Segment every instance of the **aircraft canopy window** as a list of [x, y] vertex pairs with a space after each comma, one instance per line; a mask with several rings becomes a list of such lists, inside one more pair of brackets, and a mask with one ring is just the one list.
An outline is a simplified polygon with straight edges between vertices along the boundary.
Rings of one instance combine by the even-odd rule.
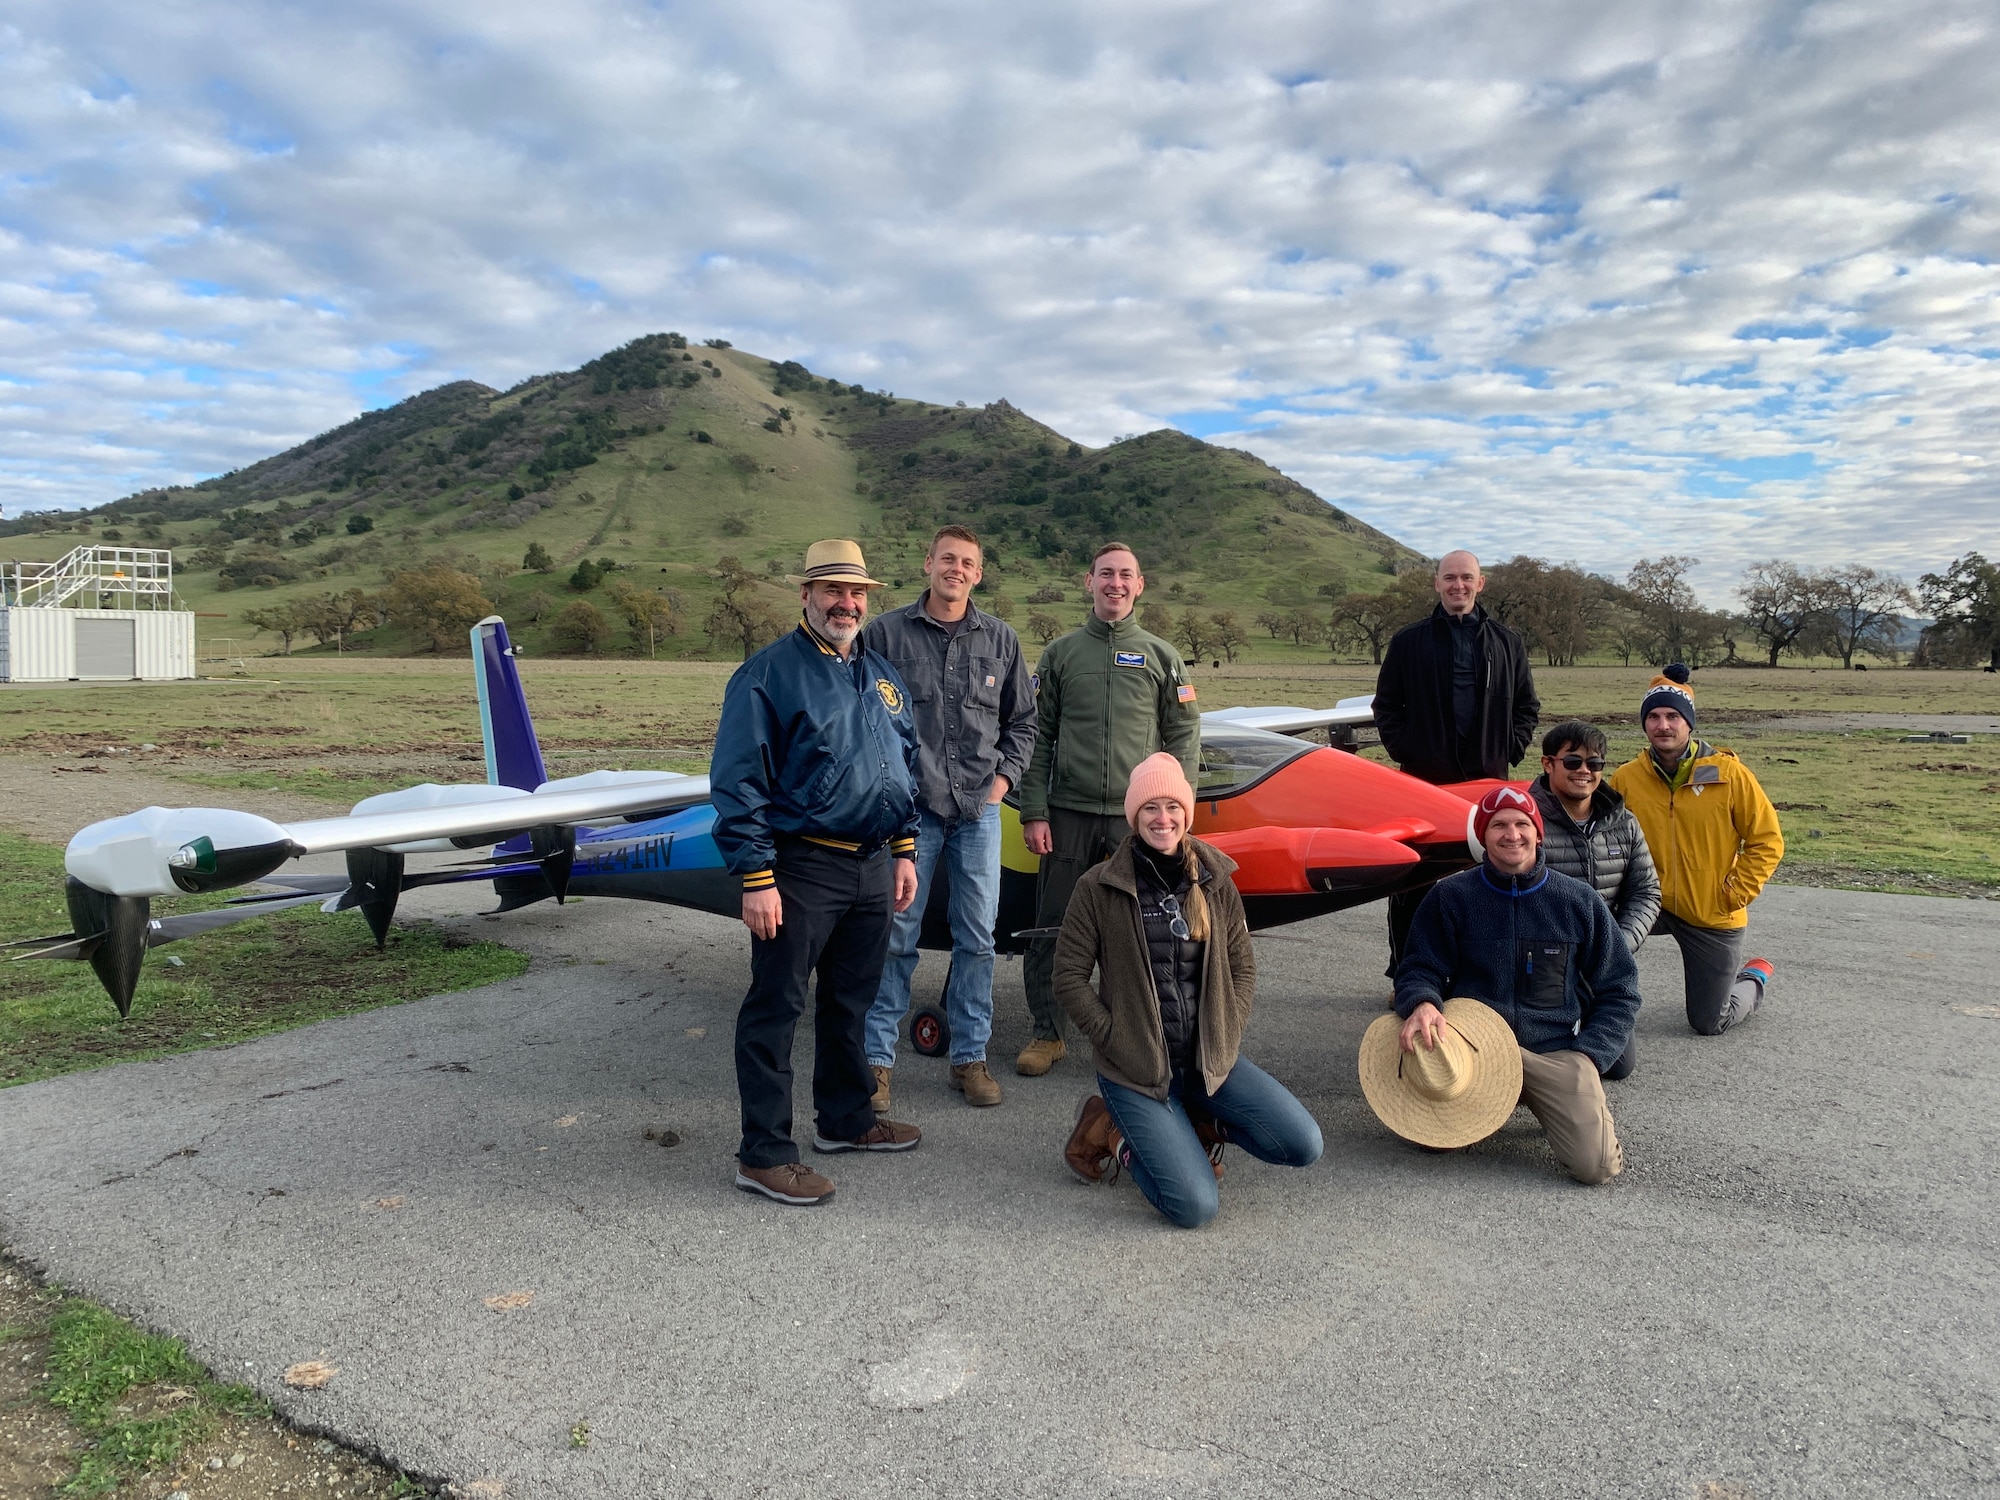
[[1197, 797], [1202, 800], [1217, 799], [1240, 793], [1291, 761], [1316, 748], [1306, 741], [1272, 732], [1218, 723], [1204, 723], [1202, 729]]

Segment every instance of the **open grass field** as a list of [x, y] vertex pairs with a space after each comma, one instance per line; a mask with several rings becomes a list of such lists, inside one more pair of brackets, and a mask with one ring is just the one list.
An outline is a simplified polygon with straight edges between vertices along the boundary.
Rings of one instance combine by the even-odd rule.
[[[1695, 682], [1704, 738], [1739, 749], [1781, 808], [1789, 847], [1783, 878], [1919, 889], [2000, 887], [2000, 738], [1976, 734], [1971, 745], [1903, 745], [1890, 724], [1827, 725], [1827, 716], [1960, 714], [2000, 716], [2000, 677], [1981, 673], [1780, 669], [1701, 672]], [[0, 754], [64, 758], [129, 752], [136, 763], [189, 783], [189, 801], [238, 789], [278, 787], [345, 802], [418, 779], [481, 780], [478, 719], [467, 659], [258, 662], [270, 675], [170, 684], [0, 689]], [[729, 663], [624, 663], [528, 659], [521, 666], [546, 754], [566, 772], [603, 765], [698, 770], [706, 766]], [[1360, 665], [1269, 666], [1241, 664], [1196, 673], [1203, 708], [1276, 703], [1322, 704], [1373, 689], [1374, 668]], [[1577, 715], [1604, 725], [1618, 760], [1639, 753], [1636, 707], [1651, 673], [1639, 668], [1583, 667], [1539, 672], [1544, 722]]]
[[[470, 661], [462, 657], [401, 659], [254, 659], [248, 676], [216, 676], [183, 683], [0, 687], [0, 752], [73, 752], [150, 743], [183, 756], [251, 751], [279, 758], [332, 754], [460, 753], [478, 749], [478, 720]], [[545, 751], [629, 750], [658, 755], [693, 752], [705, 761], [732, 663], [527, 659], [520, 666]], [[1700, 672], [1694, 684], [1705, 730], [1807, 714], [2000, 714], [2000, 676], [1979, 673], [1783, 669]], [[1194, 673], [1203, 709], [1261, 703], [1321, 704], [1373, 690], [1376, 668], [1366, 665], [1240, 663]], [[1574, 715], [1636, 731], [1636, 707], [1652, 674], [1644, 668], [1580, 667], [1537, 672], [1545, 721]]]

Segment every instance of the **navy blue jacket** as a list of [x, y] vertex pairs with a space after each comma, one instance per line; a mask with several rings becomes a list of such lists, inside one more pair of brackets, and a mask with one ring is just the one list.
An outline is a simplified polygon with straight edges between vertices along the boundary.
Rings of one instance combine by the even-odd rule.
[[1420, 1003], [1465, 996], [1483, 1001], [1506, 1019], [1523, 1049], [1540, 1054], [1569, 1049], [1586, 1053], [1602, 1072], [1619, 1058], [1631, 1036], [1640, 1003], [1635, 962], [1609, 910], [1591, 886], [1539, 864], [1523, 877], [1500, 877], [1482, 864], [1434, 884], [1416, 912], [1395, 977], [1395, 1011], [1405, 1020]]
[[869, 852], [888, 844], [897, 854], [913, 857], [917, 818], [915, 796], [918, 740], [907, 689], [891, 663], [856, 643], [846, 661], [803, 625], [742, 663], [727, 685], [710, 773], [716, 842], [728, 868], [742, 878], [746, 891], [772, 886], [776, 836], [789, 835]]

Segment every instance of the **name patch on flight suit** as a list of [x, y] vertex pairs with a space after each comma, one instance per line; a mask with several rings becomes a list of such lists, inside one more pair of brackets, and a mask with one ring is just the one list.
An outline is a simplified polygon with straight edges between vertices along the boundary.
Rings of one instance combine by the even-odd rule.
[[1124, 667], [1145, 668], [1147, 659], [1145, 652], [1114, 652], [1114, 663], [1118, 666]]

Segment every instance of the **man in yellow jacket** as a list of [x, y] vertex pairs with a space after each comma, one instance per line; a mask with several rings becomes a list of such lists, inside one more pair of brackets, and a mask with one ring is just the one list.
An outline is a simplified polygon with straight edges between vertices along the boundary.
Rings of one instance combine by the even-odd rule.
[[1640, 712], [1650, 749], [1614, 772], [1608, 781], [1636, 816], [1647, 841], [1661, 884], [1662, 909], [1652, 931], [1675, 939], [1683, 962], [1687, 1018], [1697, 1034], [1717, 1036], [1757, 1012], [1773, 969], [1765, 958], [1742, 959], [1748, 908], [1781, 861], [1785, 847], [1777, 813], [1752, 772], [1730, 750], [1718, 750], [1694, 737], [1696, 713], [1687, 667], [1676, 663], [1651, 682]]

